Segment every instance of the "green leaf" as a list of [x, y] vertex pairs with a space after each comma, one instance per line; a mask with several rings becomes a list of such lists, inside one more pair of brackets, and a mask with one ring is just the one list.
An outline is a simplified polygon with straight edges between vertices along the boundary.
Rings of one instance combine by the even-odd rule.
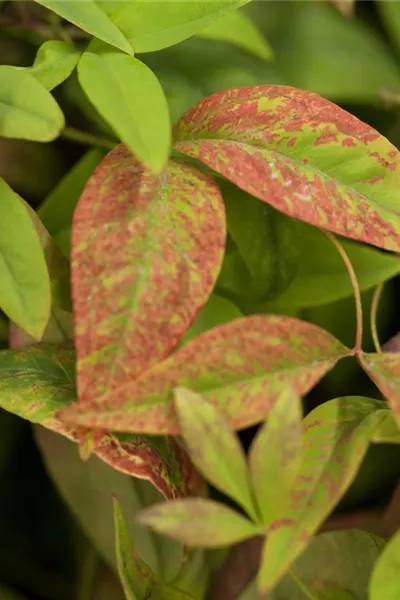
[[50, 40], [43, 43], [38, 50], [34, 63], [29, 72], [47, 89], [51, 90], [59, 85], [69, 77], [77, 65], [81, 52], [71, 45], [61, 41]]
[[179, 589], [167, 584], [156, 584], [150, 594], [149, 600], [194, 600], [194, 597]]
[[227, 323], [235, 319], [243, 316], [239, 308], [231, 301], [216, 294], [212, 294], [206, 303], [202, 308], [192, 324], [181, 339], [180, 344], [183, 345], [202, 333], [222, 324]]
[[57, 138], [64, 126], [64, 117], [57, 103], [46, 89], [28, 70], [7, 66], [0, 66], [0, 135], [4, 137], [44, 142], [48, 142]]
[[251, 493], [245, 456], [238, 438], [230, 429], [222, 414], [211, 404], [203, 400], [202, 396], [184, 388], [176, 388], [175, 393], [175, 404], [182, 435], [188, 449], [190, 457], [196, 467], [207, 480], [218, 489], [237, 501], [253, 519], [257, 519], [257, 513]]
[[398, 53], [400, 52], [400, 8], [398, 4], [392, 1], [382, 0], [378, 6], [378, 10], [383, 21], [386, 30]]
[[358, 357], [362, 367], [381, 392], [388, 400], [394, 415], [400, 427], [400, 352], [391, 352], [389, 353], [364, 353]]
[[264, 60], [273, 60], [273, 50], [266, 39], [251, 19], [245, 14], [237, 10], [230, 12], [214, 21], [204, 29], [201, 30], [197, 35], [207, 39], [224, 41], [232, 43], [242, 48], [248, 52]]
[[370, 583], [370, 590], [369, 600], [380, 600], [384, 598], [386, 600], [398, 600], [400, 592], [400, 579], [399, 575], [400, 557], [400, 531], [398, 531], [388, 543], [378, 560], [373, 571]]
[[[372, 128], [329, 101], [313, 93], [284, 86], [260, 86], [227, 90], [204, 99], [184, 115], [175, 127], [175, 150], [199, 160], [244, 190], [288, 215], [336, 233], [396, 252], [400, 250], [400, 216], [397, 211], [398, 197], [397, 179], [400, 168], [400, 153], [389, 141]], [[304, 107], [312, 107], [312, 111], [306, 111]]]
[[63, 178], [46, 198], [40, 206], [38, 210], [38, 214], [43, 223], [53, 237], [63, 230], [71, 226], [74, 211], [80, 197], [88, 180], [103, 157], [105, 153], [98, 149], [92, 149], [85, 154]]
[[72, 405], [63, 411], [63, 419], [88, 427], [137, 432], [178, 434], [180, 430], [173, 407], [173, 390], [177, 387], [185, 387], [201, 394], [224, 413], [232, 428], [239, 429], [258, 423], [265, 418], [274, 401], [287, 385], [291, 385], [298, 395], [306, 394], [339, 359], [350, 354], [349, 350], [324, 330], [296, 319], [271, 315], [263, 315], [238, 319], [202, 334], [181, 348], [164, 361], [142, 373], [140, 377], [100, 397], [94, 398], [87, 407], [81, 403]]
[[[311, 307], [330, 303], [352, 295], [354, 291], [346, 268], [341, 257], [332, 243], [320, 230], [304, 223], [297, 223], [297, 235], [300, 258], [296, 275], [290, 284], [276, 299], [277, 306], [288, 307]], [[355, 269], [360, 290], [365, 291], [397, 275], [400, 271], [400, 262], [399, 258], [375, 249], [364, 246], [351, 241], [339, 240]]]
[[74, 0], [34, 0], [38, 3], [97, 38], [129, 54], [134, 54], [131, 45], [120, 30], [100, 7], [102, 3], [97, 3], [93, 0], [78, 1]]
[[147, 600], [156, 579], [155, 575], [150, 568], [141, 558], [134, 546], [120, 507], [117, 500], [114, 498], [114, 518], [116, 537], [116, 551], [118, 570], [119, 575], [127, 600]]
[[0, 307], [11, 320], [37, 340], [41, 339], [50, 315], [51, 296], [49, 276], [41, 244], [29, 214], [22, 200], [4, 181], [0, 179], [0, 288]]
[[210, 548], [229, 545], [260, 534], [260, 530], [256, 526], [236, 512], [224, 505], [210, 500], [194, 498], [183, 499], [156, 504], [141, 512], [138, 518], [140, 524], [147, 526], [162, 534], [176, 539], [189, 546]]
[[292, 489], [291, 507], [282, 514], [271, 527], [263, 549], [262, 565], [258, 579], [259, 592], [265, 594], [271, 591], [282, 578], [292, 564], [310, 543], [314, 534], [332, 511], [351, 484], [361, 464], [369, 445], [387, 412], [384, 402], [361, 397], [345, 397], [330, 401], [317, 407], [304, 419], [303, 454], [302, 467]]
[[[269, 600], [304, 600], [308, 597], [305, 592], [309, 591], [309, 597], [318, 600], [367, 600], [369, 578], [375, 562], [378, 557], [385, 543], [383, 539], [364, 531], [358, 530], [348, 530], [325, 533], [314, 537], [309, 546], [293, 565], [290, 572], [274, 590]], [[387, 598], [383, 594], [378, 598]]]
[[88, 183], [75, 211], [73, 234], [72, 275], [78, 360], [78, 388], [80, 400], [97, 400], [111, 389], [121, 386], [165, 357], [175, 346], [211, 293], [222, 259], [225, 240], [225, 221], [222, 200], [216, 183], [208, 176], [191, 166], [171, 161], [160, 178], [141, 165], [123, 146], [119, 146], [106, 157]]
[[167, 2], [150, 0], [146, 1], [129, 3], [125, 9], [117, 13], [113, 21], [125, 35], [136, 53], [153, 52], [178, 43], [203, 29], [217, 18], [247, 3], [249, 0], [201, 1]]
[[290, 504], [290, 493], [301, 466], [302, 454], [302, 410], [301, 401], [289, 387], [282, 392], [269, 412], [266, 422], [258, 432], [251, 446], [249, 460], [249, 466], [252, 484], [256, 500], [265, 524], [269, 525], [279, 518], [285, 505]]
[[162, 88], [153, 72], [143, 63], [135, 58], [114, 52], [106, 51], [99, 54], [84, 52], [78, 64], [78, 75], [81, 86], [92, 104], [120, 138], [140, 160], [157, 172], [162, 170], [168, 158], [170, 146], [170, 125], [168, 107]]
[[244, 273], [242, 267], [234, 263], [233, 268], [237, 275], [238, 284], [231, 289], [227, 285], [229, 278], [224, 274], [225, 281], [220, 279], [219, 284], [230, 291], [238, 293], [242, 297], [260, 300], [277, 296], [288, 287], [296, 274], [299, 258], [299, 236], [296, 230], [296, 222], [292, 219], [261, 202], [228, 182], [221, 182], [220, 185], [226, 206], [228, 231], [237, 248], [245, 267]]

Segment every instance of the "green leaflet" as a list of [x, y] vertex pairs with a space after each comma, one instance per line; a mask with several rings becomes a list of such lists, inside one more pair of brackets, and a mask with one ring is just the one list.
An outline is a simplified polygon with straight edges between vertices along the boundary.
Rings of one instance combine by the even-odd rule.
[[81, 2], [66, 0], [34, 0], [38, 3], [59, 15], [65, 19], [103, 41], [129, 54], [134, 54], [130, 44], [119, 29], [101, 8], [101, 3], [98, 3], [94, 0], [85, 0]]
[[101, 53], [84, 52], [78, 64], [78, 75], [81, 86], [90, 101], [119, 137], [137, 157], [156, 172], [161, 172], [168, 158], [170, 146], [170, 125], [168, 107], [162, 88], [155, 75], [145, 64], [133, 57], [114, 52], [110, 48]]
[[400, 551], [400, 532], [399, 530], [388, 543], [378, 560], [376, 564], [371, 578], [369, 592], [369, 600], [379, 600], [384, 598], [386, 600], [395, 600], [399, 597], [400, 591], [399, 563]]
[[196, 467], [204, 477], [218, 489], [225, 493], [241, 505], [253, 519], [257, 521], [257, 511], [255, 507], [250, 488], [246, 459], [238, 438], [230, 429], [224, 417], [209, 403], [204, 400], [201, 395], [194, 393], [187, 389], [177, 388], [175, 392], [175, 404], [182, 435], [188, 449], [190, 457]]
[[258, 576], [258, 590], [264, 594], [271, 591], [281, 579], [299, 555], [305, 550], [320, 525], [331, 512], [350, 485], [357, 472], [371, 440], [385, 418], [387, 410], [384, 402], [360, 397], [348, 397], [329, 401], [313, 410], [304, 421], [303, 454], [302, 468], [292, 490], [292, 499], [291, 508], [282, 514], [271, 529], [264, 545], [261, 569]]
[[54, 40], [50, 40], [42, 44], [38, 50], [36, 56], [33, 66], [30, 68], [30, 72], [44, 87], [50, 91], [59, 85], [69, 77], [75, 68], [79, 60], [80, 52], [74, 47], [64, 42]]
[[23, 201], [1, 178], [0, 180], [0, 307], [10, 319], [37, 340], [41, 339], [50, 315], [51, 296], [49, 275], [40, 241], [28, 211]]
[[[330, 231], [392, 251], [400, 251], [400, 216], [397, 211], [400, 170], [400, 153], [390, 142], [375, 130], [340, 108], [316, 94], [286, 86], [266, 85], [249, 88], [236, 88], [205, 98], [183, 116], [174, 128], [175, 150], [200, 161], [242, 189], [288, 215]], [[312, 112], [304, 111], [304, 106], [312, 106]]]
[[142, 560], [135, 547], [132, 541], [120, 507], [118, 501], [114, 498], [114, 511], [115, 541], [118, 571], [127, 600], [147, 600], [156, 579], [154, 574], [148, 565]]
[[224, 41], [232, 43], [262, 59], [267, 60], [274, 59], [273, 51], [266, 39], [259, 30], [253, 21], [242, 12], [236, 10], [230, 12], [214, 21], [204, 29], [200, 31], [197, 35], [207, 39]]
[[158, 532], [178, 540], [187, 545], [197, 547], [207, 547], [211, 548], [229, 545], [258, 535], [262, 532], [252, 523], [236, 512], [224, 505], [207, 499], [189, 498], [190, 499], [179, 500], [153, 505], [139, 514], [139, 522], [153, 529]]
[[38, 215], [51, 235], [55, 236], [63, 230], [67, 228], [71, 227], [73, 213], [80, 197], [89, 178], [103, 157], [105, 153], [98, 149], [92, 149], [87, 152], [72, 168], [61, 180], [45, 199], [38, 209]]
[[178, 43], [203, 29], [220, 16], [247, 3], [248, 0], [203, 1], [193, 0], [181, 2], [167, 2], [150, 0], [152, 1], [133, 2], [114, 16], [114, 22], [127, 37], [136, 53], [156, 51]]
[[302, 410], [301, 401], [289, 387], [282, 392], [269, 412], [265, 424], [259, 429], [251, 446], [249, 458], [249, 465], [252, 487], [264, 523], [269, 526], [281, 516], [282, 512], [290, 503], [290, 493], [301, 466], [302, 456]]
[[[302, 308], [323, 305], [352, 295], [353, 291], [350, 278], [342, 259], [334, 246], [321, 231], [304, 223], [296, 223], [296, 238], [300, 257], [296, 274], [289, 285], [275, 300], [277, 306], [281, 306], [285, 308], [296, 307]], [[399, 258], [372, 248], [350, 241], [341, 239], [340, 242], [345, 250], [355, 270], [360, 290], [365, 291], [397, 275], [400, 271], [400, 262]]]
[[45, 87], [26, 69], [7, 66], [0, 66], [0, 136], [34, 141], [49, 142], [57, 138], [64, 126], [64, 117], [57, 103]]

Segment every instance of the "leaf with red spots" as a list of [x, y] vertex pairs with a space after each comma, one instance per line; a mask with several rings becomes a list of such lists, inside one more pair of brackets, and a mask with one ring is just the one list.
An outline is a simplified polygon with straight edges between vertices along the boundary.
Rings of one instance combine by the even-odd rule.
[[282, 507], [289, 502], [291, 488], [297, 476], [301, 465], [302, 453], [301, 441], [302, 429], [302, 408], [300, 399], [289, 388], [284, 390], [269, 412], [266, 422], [258, 432], [251, 446], [249, 457], [249, 464], [252, 486], [264, 523], [270, 525], [282, 511]]
[[236, 501], [253, 518], [257, 518], [257, 511], [255, 507], [249, 482], [248, 470], [244, 453], [238, 438], [230, 429], [225, 419], [215, 407], [204, 400], [202, 396], [184, 388], [177, 388], [175, 392], [175, 405], [183, 438], [189, 451], [190, 456], [197, 468], [210, 483]]
[[299, 395], [307, 393], [338, 360], [352, 353], [329, 333], [313, 325], [296, 319], [271, 315], [264, 315], [236, 319], [202, 334], [182, 347], [168, 358], [129, 383], [109, 392], [96, 402], [74, 404], [63, 410], [60, 418], [76, 424], [92, 428], [161, 434], [178, 434], [180, 430], [173, 405], [173, 392], [175, 387], [185, 387], [201, 394], [224, 413], [233, 428], [240, 429], [263, 420], [272, 404], [284, 388], [290, 384]]
[[400, 352], [390, 352], [386, 353], [364, 353], [359, 356], [360, 363], [366, 372], [384, 396], [388, 399], [396, 419], [400, 426]]
[[72, 238], [72, 283], [77, 353], [78, 393], [81, 402], [87, 402], [128, 382], [165, 357], [175, 346], [211, 293], [222, 262], [225, 243], [225, 219], [222, 199], [217, 186], [210, 177], [190, 166], [171, 161], [159, 177], [142, 166], [122, 145], [108, 154], [89, 181], [75, 211]]
[[137, 552], [132, 541], [120, 507], [117, 500], [114, 498], [114, 519], [116, 539], [116, 551], [118, 571], [119, 575], [127, 600], [146, 600], [148, 599], [156, 578], [149, 566], [143, 561]]
[[388, 411], [384, 402], [362, 397], [343, 397], [328, 402], [316, 408], [304, 419], [303, 456], [302, 467], [292, 488], [291, 505], [271, 526], [263, 548], [262, 563], [258, 578], [258, 588], [260, 593], [267, 594], [277, 583], [311, 541], [314, 534], [333, 510], [352, 482], [359, 468], [371, 441], [385, 419]]
[[158, 532], [178, 540], [184, 544], [195, 547], [206, 547], [210, 548], [230, 545], [239, 541], [260, 535], [261, 531], [256, 525], [227, 506], [208, 499], [190, 498], [170, 502], [158, 503], [142, 511], [139, 516], [139, 523], [150, 527]]
[[390, 142], [375, 130], [329, 101], [313, 93], [286, 86], [270, 85], [227, 90], [205, 98], [183, 116], [175, 127], [175, 150], [199, 160], [243, 189], [285, 213], [322, 228], [393, 251], [400, 251], [400, 213], [396, 210], [399, 203], [400, 153]]
[[[75, 351], [47, 344], [36, 346], [29, 346], [23, 349], [0, 351], [0, 407], [34, 423], [39, 424], [74, 441], [78, 441], [78, 430], [59, 420], [57, 414], [61, 408], [72, 402], [76, 397], [74, 382], [75, 360]], [[203, 493], [203, 484], [184, 450], [171, 438], [115, 434], [102, 432], [96, 439], [95, 453], [105, 462], [120, 471], [133, 476], [150, 480], [157, 489], [166, 497], [177, 497]]]

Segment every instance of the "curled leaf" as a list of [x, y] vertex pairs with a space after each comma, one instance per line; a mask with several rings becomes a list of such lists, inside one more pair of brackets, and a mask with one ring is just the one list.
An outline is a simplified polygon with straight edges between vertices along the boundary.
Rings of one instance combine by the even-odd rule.
[[218, 188], [211, 178], [190, 166], [171, 161], [160, 178], [141, 165], [123, 146], [119, 146], [105, 158], [89, 181], [75, 211], [72, 238], [72, 284], [76, 329], [78, 388], [80, 401], [86, 402], [126, 383], [165, 357], [176, 345], [210, 294], [222, 261], [225, 242], [225, 220], [222, 200]]
[[400, 153], [389, 141], [371, 127], [327, 100], [313, 93], [286, 86], [272, 85], [232, 89], [212, 95], [202, 100], [182, 117], [175, 127], [175, 149], [201, 161], [249, 193], [289, 215], [333, 232], [393, 251], [400, 251], [400, 216], [397, 210], [400, 166]]
[[264, 419], [273, 403], [289, 383], [300, 396], [307, 393], [338, 360], [352, 353], [330, 334], [314, 325], [295, 319], [271, 315], [264, 315], [237, 319], [198, 336], [164, 361], [145, 372], [135, 380], [107, 393], [96, 401], [75, 404], [62, 411], [60, 418], [82, 426], [124, 431], [177, 434], [180, 430], [173, 406], [173, 390], [177, 387], [186, 387], [201, 394], [224, 413], [233, 428], [240, 429], [256, 423]]

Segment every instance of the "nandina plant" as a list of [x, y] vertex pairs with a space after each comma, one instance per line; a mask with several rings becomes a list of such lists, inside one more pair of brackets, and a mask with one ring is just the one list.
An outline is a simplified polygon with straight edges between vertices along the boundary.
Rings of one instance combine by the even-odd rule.
[[[208, 44], [226, 44], [257, 66], [274, 60], [272, 49], [240, 2], [56, 1], [39, 0], [22, 7], [6, 2], [0, 16], [36, 48], [34, 63], [0, 66], [0, 136], [15, 143], [48, 143], [72, 153], [65, 177], [37, 202], [6, 178], [0, 179], [0, 299], [6, 343], [0, 353], [0, 406], [6, 427], [20, 427], [21, 419], [30, 422], [46, 471], [72, 515], [62, 514], [72, 530], [68, 586], [50, 583], [39, 588], [26, 579], [5, 578], [4, 598], [20, 598], [19, 592], [46, 599], [202, 600], [206, 598], [296, 600], [397, 600], [400, 582], [396, 567], [399, 553], [397, 471], [400, 412], [400, 357], [398, 335], [381, 345], [381, 337], [397, 328], [381, 326], [386, 291], [400, 271], [400, 152], [382, 133], [321, 94], [281, 81], [214, 83], [209, 94], [199, 94], [182, 82], [186, 52], [207, 57]], [[328, 15], [346, 29], [353, 2], [337, 2], [344, 16], [333, 5], [312, 6], [312, 15]], [[395, 85], [384, 97], [397, 102]], [[16, 452], [11, 428], [9, 458]], [[182, 65], [170, 66], [174, 50]], [[91, 148], [77, 157], [78, 144]], [[328, 321], [332, 305], [337, 319]]]

